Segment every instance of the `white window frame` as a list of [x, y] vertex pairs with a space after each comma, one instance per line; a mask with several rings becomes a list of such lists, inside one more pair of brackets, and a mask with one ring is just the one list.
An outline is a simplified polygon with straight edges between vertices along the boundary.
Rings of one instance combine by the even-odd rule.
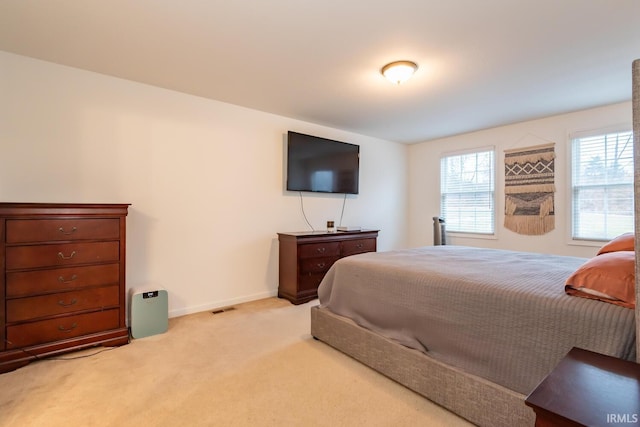
[[[574, 202], [574, 140], [613, 134], [632, 132], [632, 126], [629, 124], [623, 124], [614, 126], [590, 130], [570, 132], [567, 137], [568, 142], [567, 147], [567, 180], [568, 184], [567, 195], [568, 205], [567, 226], [567, 233], [568, 243], [573, 245], [590, 246], [600, 246], [605, 242], [616, 236], [599, 237], [595, 236], [581, 237], [574, 237], [574, 230], [575, 207]], [[634, 161], [633, 148], [633, 137], [631, 140], [631, 160]], [[633, 198], [633, 174], [631, 181], [632, 191]], [[633, 231], [633, 219], [632, 222], [632, 229], [627, 231]]]
[[[486, 146], [477, 148], [442, 153], [440, 157], [439, 168], [439, 204], [441, 215], [445, 220], [445, 226], [447, 233], [454, 236], [474, 238], [491, 239], [496, 239], [497, 210], [496, 207], [496, 153], [495, 146]], [[486, 152], [492, 152], [491, 195], [491, 202], [493, 210], [491, 224], [491, 231], [484, 232], [478, 231], [461, 231], [452, 229], [453, 224], [448, 224], [443, 210], [443, 169], [442, 171], [443, 160], [446, 158], [483, 153]]]

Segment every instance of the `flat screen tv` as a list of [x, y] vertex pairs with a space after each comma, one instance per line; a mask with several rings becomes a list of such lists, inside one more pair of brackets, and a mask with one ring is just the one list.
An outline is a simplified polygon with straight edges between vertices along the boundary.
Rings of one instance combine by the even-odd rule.
[[290, 191], [320, 192], [329, 193], [359, 194], [359, 146], [357, 145], [289, 131], [287, 146], [287, 172], [286, 189]]

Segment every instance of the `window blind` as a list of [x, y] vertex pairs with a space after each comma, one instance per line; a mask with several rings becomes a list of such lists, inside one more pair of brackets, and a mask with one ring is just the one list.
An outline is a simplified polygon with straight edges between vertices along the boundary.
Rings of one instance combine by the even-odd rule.
[[445, 220], [447, 231], [467, 233], [494, 234], [495, 224], [494, 174], [494, 149], [484, 149], [480, 151], [446, 155], [441, 158], [440, 172], [441, 176], [440, 184], [441, 196], [441, 215]]
[[572, 238], [580, 240], [609, 240], [625, 232], [633, 231], [634, 206], [633, 197], [633, 136], [631, 131], [606, 133], [590, 136], [580, 136], [572, 138]]

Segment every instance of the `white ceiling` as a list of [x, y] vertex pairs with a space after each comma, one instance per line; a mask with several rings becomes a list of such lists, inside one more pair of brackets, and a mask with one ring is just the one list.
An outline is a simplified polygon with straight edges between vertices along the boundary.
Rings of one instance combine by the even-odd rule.
[[[631, 100], [631, 62], [640, 57], [640, 0], [201, 0], [0, 0], [0, 50], [6, 51], [350, 131], [389, 140], [410, 143], [567, 112]], [[411, 80], [399, 86], [387, 82], [378, 71], [388, 62], [405, 59], [419, 63], [419, 70]]]

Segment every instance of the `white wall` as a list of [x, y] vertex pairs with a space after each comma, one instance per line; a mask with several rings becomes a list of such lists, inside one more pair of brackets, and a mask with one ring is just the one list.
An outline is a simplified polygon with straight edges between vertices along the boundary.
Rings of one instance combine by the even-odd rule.
[[[288, 129], [361, 145], [360, 195], [347, 197], [343, 224], [380, 229], [379, 250], [386, 250], [406, 246], [407, 226], [407, 146], [397, 144], [141, 84], [0, 52], [0, 202], [29, 202], [132, 203], [128, 219], [127, 287], [162, 286], [170, 293], [170, 316], [184, 314], [275, 295], [278, 282], [278, 255], [277, 232], [309, 230], [301, 213], [299, 194], [284, 191], [284, 140]], [[303, 194], [306, 213], [314, 228], [324, 229], [327, 219], [340, 220], [343, 196]]]
[[[439, 161], [443, 153], [478, 147], [494, 146], [496, 150], [496, 195], [497, 227], [496, 238], [492, 240], [456, 237], [448, 239], [454, 244], [589, 257], [596, 254], [599, 244], [589, 246], [569, 244], [570, 238], [569, 217], [571, 208], [569, 189], [570, 175], [568, 158], [569, 152], [569, 134], [578, 131], [597, 129], [626, 124], [631, 130], [631, 101], [618, 104], [530, 121], [417, 144], [409, 147], [409, 179], [410, 183], [409, 200], [409, 246], [431, 245], [433, 241], [433, 216], [439, 215]], [[520, 235], [504, 228], [504, 150], [548, 143], [556, 142], [555, 182], [556, 186], [555, 201], [555, 212], [556, 222], [554, 230], [542, 236], [528, 236]]]

